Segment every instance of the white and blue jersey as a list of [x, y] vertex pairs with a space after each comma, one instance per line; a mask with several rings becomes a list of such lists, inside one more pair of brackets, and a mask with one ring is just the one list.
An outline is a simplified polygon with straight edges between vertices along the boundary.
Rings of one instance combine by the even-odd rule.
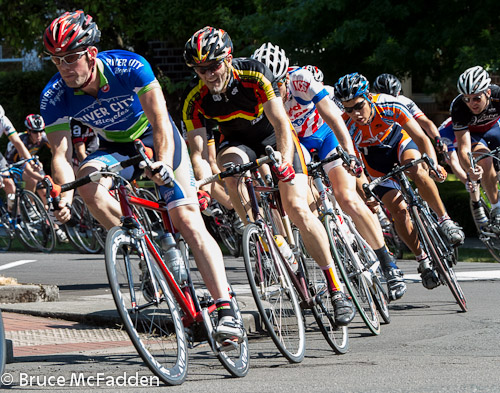
[[130, 142], [142, 135], [149, 126], [148, 122], [139, 100], [140, 95], [159, 85], [149, 64], [143, 57], [131, 52], [120, 50], [113, 50], [100, 53], [96, 57], [102, 61], [96, 69], [100, 76], [100, 88], [97, 98], [67, 86], [58, 72], [46, 86], [41, 95], [40, 102], [40, 112], [45, 121], [47, 134], [60, 130], [70, 131], [69, 121], [72, 117], [93, 129], [100, 137], [108, 141], [121, 142]]
[[[324, 121], [316, 108], [316, 104], [323, 99], [330, 99], [329, 94], [322, 83], [316, 81], [312, 73], [306, 69], [300, 68], [294, 68], [289, 71], [288, 97], [285, 103], [285, 108], [300, 141], [308, 150], [317, 149], [320, 159], [327, 157], [339, 144], [333, 132], [330, 128]], [[335, 105], [332, 105], [333, 110], [340, 116], [342, 111]]]
[[442, 142], [446, 144], [447, 147], [449, 152], [455, 151], [456, 138], [453, 129], [453, 123], [451, 117], [448, 117], [439, 127], [438, 129]]
[[[45, 121], [47, 134], [57, 131], [67, 131], [70, 136], [70, 123], [71, 117], [91, 128], [100, 136], [100, 149], [86, 157], [84, 163], [94, 160], [110, 165], [125, 159], [136, 154], [133, 141], [140, 138], [146, 146], [153, 148], [153, 131], [145, 114], [139, 99], [141, 95], [160, 86], [149, 63], [141, 56], [131, 52], [122, 50], [111, 50], [97, 54], [97, 71], [99, 76], [100, 88], [96, 98], [79, 90], [68, 87], [58, 72], [50, 81], [41, 94], [40, 103], [40, 112]], [[174, 153], [173, 164], [175, 179], [173, 188], [160, 187], [160, 191], [169, 208], [189, 203], [197, 203], [194, 179], [186, 146], [172, 119], [170, 119], [173, 130]], [[120, 173], [128, 180], [138, 176], [138, 168], [127, 168]]]

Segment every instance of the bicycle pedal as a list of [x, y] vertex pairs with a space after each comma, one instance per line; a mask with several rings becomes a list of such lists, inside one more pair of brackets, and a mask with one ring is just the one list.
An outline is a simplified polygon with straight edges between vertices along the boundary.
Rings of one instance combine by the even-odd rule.
[[219, 344], [218, 351], [221, 352], [227, 352], [235, 350], [239, 348], [239, 344], [237, 340], [235, 341], [234, 341], [230, 339], [227, 339], [220, 343]]

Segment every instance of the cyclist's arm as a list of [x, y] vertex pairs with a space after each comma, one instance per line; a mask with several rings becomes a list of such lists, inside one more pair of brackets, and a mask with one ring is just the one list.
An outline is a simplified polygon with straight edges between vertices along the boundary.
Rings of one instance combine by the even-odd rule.
[[9, 141], [11, 141], [19, 155], [21, 159], [27, 159], [31, 158], [31, 154], [30, 153], [21, 139], [18, 133], [16, 132], [8, 136]]
[[190, 155], [194, 173], [197, 180], [199, 180], [212, 175], [211, 164], [209, 161], [209, 157], [207, 143], [206, 127], [202, 127], [190, 131], [187, 133]]
[[73, 145], [77, 159], [81, 162], [85, 159], [87, 155], [86, 151], [86, 147], [84, 142], [78, 142]]
[[281, 152], [283, 159], [289, 163], [293, 163], [293, 141], [292, 137], [293, 133], [293, 127], [284, 108], [281, 97], [277, 97], [263, 103], [263, 106], [266, 116], [272, 125], [276, 133], [277, 149]]
[[[71, 163], [72, 155], [71, 135], [69, 130], [59, 130], [46, 134], [51, 147], [52, 159], [52, 163], [51, 174], [53, 179], [56, 184], [62, 184], [70, 182], [75, 179], [73, 168]], [[60, 197], [70, 204], [72, 200], [73, 191], [68, 191]], [[64, 206], [63, 202], [60, 206]]]
[[417, 146], [421, 154], [425, 153], [436, 163], [438, 162], [436, 154], [431, 142], [425, 133], [415, 119], [411, 118], [402, 126], [406, 132], [407, 131], [409, 135], [417, 145]]
[[[158, 86], [140, 95], [139, 97], [142, 107], [147, 118], [153, 129], [153, 135], [154, 147], [157, 161], [161, 161], [173, 168], [174, 146], [173, 128], [167, 111], [166, 102], [160, 87], [158, 83]], [[160, 174], [156, 175], [160, 179]]]
[[462, 183], [466, 184], [467, 179], [467, 175], [466, 173], [461, 166], [457, 155], [456, 151], [452, 151], [448, 153], [448, 157], [449, 157], [446, 161], [452, 170], [452, 171], [456, 176]]
[[457, 153], [459, 162], [464, 171], [467, 173], [471, 170], [471, 164], [468, 155], [468, 153], [472, 151], [471, 148], [471, 141], [468, 129], [460, 131], [454, 131], [456, 139], [457, 147]]
[[334, 108], [334, 104], [332, 100], [326, 97], [319, 101], [316, 105], [319, 113], [323, 119], [333, 131], [343, 149], [347, 151], [347, 153], [351, 155], [355, 155], [355, 152], [352, 140], [346, 127], [345, 123], [342, 118], [338, 109]]

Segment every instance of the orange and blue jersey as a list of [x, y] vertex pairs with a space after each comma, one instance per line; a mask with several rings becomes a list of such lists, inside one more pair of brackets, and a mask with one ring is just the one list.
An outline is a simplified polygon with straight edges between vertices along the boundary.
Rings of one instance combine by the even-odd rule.
[[372, 122], [366, 125], [359, 125], [345, 113], [342, 115], [354, 143], [359, 148], [387, 144], [391, 138], [391, 133], [396, 132], [396, 133], [403, 132], [404, 137], [409, 137], [407, 133], [396, 125], [403, 127], [412, 117], [405, 105], [397, 101], [395, 97], [385, 94], [377, 94], [372, 96], [372, 102], [367, 101], [371, 108], [375, 113]]
[[372, 96], [372, 102], [368, 101], [365, 105], [370, 105], [372, 113], [375, 112], [372, 121], [366, 125], [359, 125], [345, 113], [342, 115], [356, 148], [361, 154], [370, 175], [374, 177], [379, 177], [389, 172], [392, 168], [394, 164], [398, 163], [402, 152], [408, 148], [417, 149], [417, 147], [403, 127], [412, 117], [407, 108], [393, 96], [385, 94], [378, 94]]

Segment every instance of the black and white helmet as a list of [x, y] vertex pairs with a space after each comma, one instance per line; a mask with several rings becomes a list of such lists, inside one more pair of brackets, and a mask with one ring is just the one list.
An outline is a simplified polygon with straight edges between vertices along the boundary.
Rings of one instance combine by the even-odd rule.
[[289, 64], [289, 61], [286, 55], [285, 51], [278, 46], [268, 42], [261, 45], [261, 47], [256, 50], [251, 57], [261, 62], [267, 66], [272, 72], [276, 79], [279, 80], [286, 76]]
[[401, 88], [401, 83], [397, 77], [391, 74], [385, 73], [378, 76], [375, 80], [372, 86], [374, 91], [378, 93], [389, 94], [396, 97], [401, 93], [402, 86]]
[[457, 83], [457, 88], [460, 93], [464, 95], [469, 95], [479, 93], [485, 91], [490, 86], [491, 80], [487, 71], [483, 67], [479, 66], [475, 66], [468, 69], [463, 73], [460, 76]]

